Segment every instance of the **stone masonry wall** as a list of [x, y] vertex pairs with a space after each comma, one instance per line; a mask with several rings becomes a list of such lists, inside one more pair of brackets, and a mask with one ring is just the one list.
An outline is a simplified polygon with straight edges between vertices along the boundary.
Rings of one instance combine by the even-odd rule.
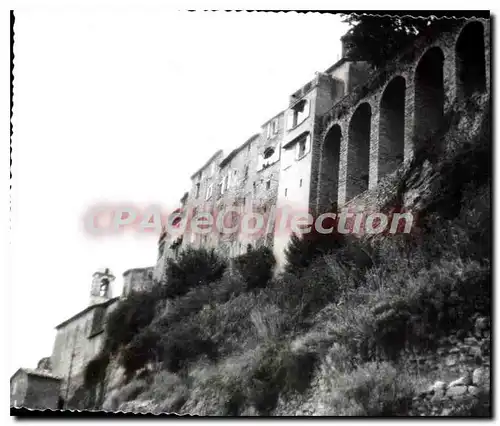
[[[404, 129], [404, 160], [408, 160], [413, 155], [415, 139], [426, 135], [416, 135], [415, 131], [419, 124], [415, 122], [416, 116], [416, 111], [422, 111], [422, 119], [427, 119], [436, 115], [434, 110], [426, 114], [424, 105], [419, 104], [415, 96], [419, 89], [415, 85], [416, 68], [424, 55], [430, 50], [435, 47], [439, 48], [443, 56], [443, 87], [444, 91], [443, 106], [443, 115], [449, 110], [457, 93], [457, 67], [455, 51], [458, 37], [464, 27], [475, 20], [459, 20], [450, 31], [438, 34], [425, 36], [415, 43], [408, 52], [404, 52], [383, 70], [373, 74], [368, 82], [347, 95], [328, 112], [324, 116], [321, 123], [323, 141], [330, 130], [335, 125], [340, 126], [342, 135], [339, 171], [338, 204], [342, 205], [350, 200], [346, 191], [349, 173], [348, 166], [348, 154], [351, 143], [349, 139], [349, 125], [353, 116], [361, 105], [366, 103], [371, 107], [369, 182], [369, 190], [377, 186], [379, 178], [379, 158], [380, 102], [386, 88], [396, 76], [402, 77], [406, 83], [404, 111], [405, 120]], [[487, 20], [481, 20], [484, 30], [484, 56], [486, 65], [485, 72], [488, 92], [490, 79], [489, 70], [490, 57], [489, 48], [489, 24]], [[321, 174], [319, 164], [314, 167], [316, 173]], [[316, 201], [317, 209], [321, 203], [319, 194]], [[319, 187], [327, 183], [320, 181]]]

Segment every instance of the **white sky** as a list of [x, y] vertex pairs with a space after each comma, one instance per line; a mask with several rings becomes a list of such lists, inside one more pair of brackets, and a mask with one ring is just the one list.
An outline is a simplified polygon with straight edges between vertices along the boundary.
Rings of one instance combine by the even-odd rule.
[[189, 176], [219, 148], [229, 151], [245, 141], [268, 119], [286, 107], [289, 95], [337, 60], [340, 54], [340, 37], [347, 29], [338, 15], [284, 13], [167, 13], [158, 8], [93, 8], [17, 10], [15, 31], [14, 132], [11, 252], [12, 258], [11, 307], [13, 328], [9, 369], [12, 374], [20, 366], [35, 367], [38, 359], [51, 355], [55, 326], [87, 306], [92, 273], [99, 267], [108, 266], [117, 275], [118, 292], [122, 282], [121, 275], [126, 269], [154, 265], [157, 253], [156, 236], [90, 237], [82, 231], [82, 216], [89, 207], [100, 201], [160, 204], [167, 210], [176, 207], [179, 199], [190, 186]]

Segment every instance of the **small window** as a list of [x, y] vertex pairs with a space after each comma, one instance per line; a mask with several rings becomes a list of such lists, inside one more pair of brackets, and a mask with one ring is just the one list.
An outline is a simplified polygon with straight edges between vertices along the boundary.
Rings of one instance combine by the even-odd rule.
[[196, 184], [195, 193], [195, 198], [198, 198], [199, 197], [200, 187], [200, 183], [198, 183]]
[[247, 164], [244, 169], [244, 179], [247, 179], [248, 177], [249, 170], [249, 166]]
[[294, 128], [303, 122], [309, 115], [309, 103], [307, 99], [304, 99], [298, 103], [289, 111], [287, 127], [289, 131]]
[[226, 175], [223, 180], [222, 186], [221, 189], [221, 194], [223, 194], [228, 188], [229, 181], [229, 177], [230, 176]]
[[106, 278], [103, 278], [101, 282], [99, 294], [102, 297], [106, 297], [108, 292], [109, 282], [110, 281]]
[[209, 200], [211, 198], [213, 190], [213, 184], [212, 184], [208, 186], [206, 193], [206, 200]]
[[300, 179], [299, 186], [300, 187], [302, 187], [302, 179]]
[[256, 182], [253, 182], [253, 189], [255, 193], [256, 190]]
[[271, 147], [265, 150], [263, 155], [264, 159], [268, 159], [273, 155], [275, 151], [273, 147], [272, 149]]
[[310, 136], [309, 134], [304, 137], [303, 137], [297, 142], [296, 147], [296, 160], [299, 160], [305, 156], [309, 151], [310, 147]]
[[269, 179], [266, 183], [266, 190], [269, 190], [271, 186], [271, 182]]
[[277, 118], [269, 122], [267, 126], [267, 139], [270, 139], [277, 135], [279, 131], [279, 122]]

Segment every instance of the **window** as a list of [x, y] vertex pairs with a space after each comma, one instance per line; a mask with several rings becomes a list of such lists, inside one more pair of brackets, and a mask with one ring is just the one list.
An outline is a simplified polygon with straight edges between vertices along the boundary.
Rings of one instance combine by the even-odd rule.
[[213, 190], [213, 184], [212, 184], [208, 186], [206, 193], [206, 200], [209, 200], [211, 198]]
[[279, 122], [277, 118], [269, 122], [267, 126], [267, 139], [270, 139], [277, 135], [279, 131]]
[[247, 179], [248, 177], [249, 167], [247, 164], [244, 169], [244, 179]]
[[296, 160], [300, 160], [302, 158], [309, 152], [310, 148], [310, 136], [308, 133], [307, 135], [301, 138], [297, 141], [296, 148]]
[[109, 281], [107, 278], [103, 278], [101, 282], [99, 294], [99, 296], [103, 297], [107, 296], [108, 291]]
[[256, 190], [256, 183], [254, 180], [253, 185], [253, 189], [255, 193]]
[[308, 100], [304, 99], [296, 104], [289, 112], [287, 125], [287, 129], [290, 130], [294, 128], [303, 122], [309, 115], [309, 104]]
[[267, 148], [264, 152], [263, 158], [266, 159], [270, 158], [274, 153], [274, 148], [269, 147], [271, 148]]
[[287, 197], [287, 189], [286, 187], [284, 193], [285, 197]]
[[227, 174], [223, 179], [221, 185], [221, 196], [228, 188], [229, 181], [229, 177]]
[[269, 180], [267, 180], [266, 185], [266, 190], [269, 190], [271, 186], [271, 181]]
[[197, 183], [195, 189], [195, 198], [198, 198], [199, 197], [200, 187], [200, 183]]
[[300, 179], [299, 186], [300, 187], [302, 187], [302, 179]]

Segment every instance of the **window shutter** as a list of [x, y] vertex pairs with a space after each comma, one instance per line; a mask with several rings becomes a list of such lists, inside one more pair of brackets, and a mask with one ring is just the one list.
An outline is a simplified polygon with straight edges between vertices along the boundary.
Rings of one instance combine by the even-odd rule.
[[310, 144], [311, 136], [309, 133], [306, 138], [305, 146], [305, 150], [304, 154], [307, 154], [310, 150]]
[[290, 110], [287, 112], [286, 121], [287, 130], [289, 130], [293, 128], [293, 110]]
[[303, 110], [302, 121], [306, 119], [309, 115], [310, 109], [310, 104], [309, 100], [305, 100], [304, 108]]

